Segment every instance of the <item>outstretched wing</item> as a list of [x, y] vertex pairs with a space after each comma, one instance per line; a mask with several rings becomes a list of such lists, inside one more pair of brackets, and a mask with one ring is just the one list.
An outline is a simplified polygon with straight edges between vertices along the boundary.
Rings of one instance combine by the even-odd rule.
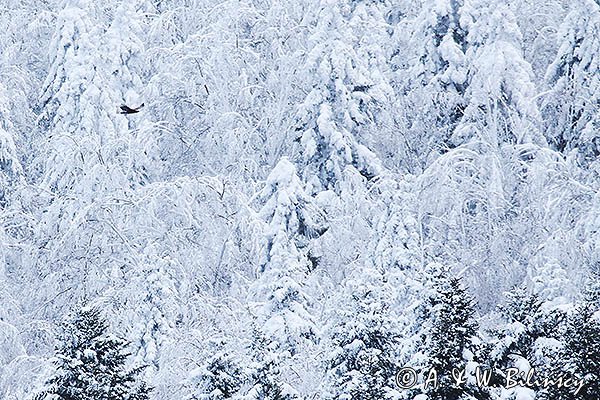
[[141, 104], [141, 105], [136, 108], [131, 108], [123, 103], [120, 107], [120, 114], [130, 114], [137, 113], [141, 110], [140, 109], [144, 107], [144, 103]]
[[121, 105], [120, 108], [121, 112], [119, 113], [124, 114], [128, 114], [135, 113], [139, 112], [139, 110], [133, 109], [125, 105]]

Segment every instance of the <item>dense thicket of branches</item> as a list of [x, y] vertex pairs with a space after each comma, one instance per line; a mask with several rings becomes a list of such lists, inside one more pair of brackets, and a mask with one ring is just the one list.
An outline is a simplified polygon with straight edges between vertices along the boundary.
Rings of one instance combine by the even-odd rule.
[[[95, 304], [109, 319], [112, 333], [129, 341], [127, 368], [141, 365], [153, 399], [180, 399], [407, 398], [420, 394], [394, 388], [393, 374], [407, 362], [416, 367], [483, 364], [503, 368], [552, 364], [551, 372], [584, 375], [583, 369], [597, 367], [598, 300], [583, 289], [596, 286], [600, 255], [600, 5], [598, 1], [484, 0], [229, 0], [0, 0], [0, 399], [21, 400], [40, 392], [56, 370], [51, 357], [67, 338], [55, 334], [77, 303]], [[534, 398], [536, 389], [475, 391], [468, 389], [451, 393], [452, 398]], [[576, 358], [589, 343], [593, 348], [591, 360]], [[428, 393], [431, 398], [448, 395], [444, 387]], [[138, 113], [122, 114], [120, 106], [139, 107]]]

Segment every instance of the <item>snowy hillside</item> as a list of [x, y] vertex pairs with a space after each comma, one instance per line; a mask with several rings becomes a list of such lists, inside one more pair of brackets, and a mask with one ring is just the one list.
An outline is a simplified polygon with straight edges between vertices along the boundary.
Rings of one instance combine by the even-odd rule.
[[600, 0], [0, 0], [0, 400], [279, 400], [283, 399], [420, 400], [600, 399]]

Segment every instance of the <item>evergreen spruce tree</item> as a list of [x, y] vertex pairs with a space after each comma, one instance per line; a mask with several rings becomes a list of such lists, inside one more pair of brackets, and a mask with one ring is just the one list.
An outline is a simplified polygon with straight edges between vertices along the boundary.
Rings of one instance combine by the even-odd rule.
[[190, 398], [194, 400], [223, 400], [233, 398], [239, 391], [244, 381], [244, 371], [239, 364], [235, 357], [234, 357], [225, 350], [221, 349], [211, 356], [195, 375], [194, 381], [198, 388], [196, 393]]
[[[553, 360], [555, 348], [560, 347], [560, 329], [564, 316], [563, 312], [553, 309], [548, 310], [544, 306], [544, 301], [535, 293], [530, 293], [525, 286], [519, 286], [506, 294], [507, 300], [506, 304], [500, 307], [501, 316], [507, 321], [492, 333], [497, 337], [489, 346], [488, 359], [494, 369], [493, 383], [501, 385], [505, 383], [504, 375], [507, 368], [517, 368], [526, 373], [532, 368], [542, 374]], [[537, 391], [536, 387], [527, 390]]]
[[555, 359], [550, 361], [551, 367], [546, 370], [546, 374], [551, 377], [556, 376], [565, 376], [572, 379], [583, 380], [583, 387], [576, 397], [572, 387], [562, 387], [552, 386], [542, 392], [541, 399], [558, 399], [563, 400], [575, 398], [586, 400], [592, 400], [597, 399], [600, 392], [600, 320], [599, 315], [600, 293], [598, 289], [599, 278], [593, 275], [589, 282], [584, 299], [576, 305], [567, 318], [562, 339], [563, 346], [555, 355]]
[[259, 329], [254, 329], [252, 338], [250, 351], [252, 358], [252, 362], [249, 367], [250, 373], [250, 381], [252, 385], [249, 391], [243, 396], [243, 400], [292, 400], [300, 398], [299, 393], [283, 379], [281, 367], [284, 360], [282, 358], [282, 350], [278, 343], [261, 333]]
[[515, 288], [512, 292], [507, 294], [508, 300], [506, 304], [500, 308], [501, 314], [508, 323], [498, 330], [500, 340], [496, 349], [496, 357], [504, 368], [510, 366], [509, 355], [522, 357], [534, 366], [541, 361], [536, 359], [536, 341], [541, 338], [553, 338], [558, 336], [557, 329], [562, 320], [562, 313], [554, 310], [545, 310], [543, 301], [536, 293], [529, 293], [525, 286]]
[[320, 214], [308, 195], [304, 192], [303, 185], [296, 173], [296, 167], [284, 157], [275, 167], [267, 179], [267, 184], [262, 193], [265, 203], [260, 211], [261, 222], [264, 222], [265, 245], [263, 254], [261, 275], [251, 288], [255, 298], [260, 304], [258, 319], [262, 322], [262, 332], [294, 355], [302, 343], [315, 340], [314, 318], [310, 314], [310, 301], [302, 285], [313, 267], [308, 254], [310, 241], [322, 234], [325, 228], [321, 225]]
[[391, 312], [390, 305], [393, 300], [391, 286], [383, 274], [372, 268], [359, 268], [344, 283], [344, 290], [340, 292], [341, 300], [333, 317], [333, 322], [327, 330], [327, 336], [324, 342], [328, 353], [325, 358], [327, 374], [326, 378], [325, 399], [353, 399], [376, 400], [384, 398], [393, 385], [393, 378], [397, 370], [397, 357], [399, 332]]
[[[260, 194], [263, 204], [259, 213], [260, 221], [264, 228], [263, 247], [260, 276], [252, 285], [250, 299], [257, 316], [254, 321], [257, 325], [252, 342], [251, 354], [256, 359], [253, 375], [256, 383], [251, 391], [250, 398], [272, 399], [294, 397], [297, 375], [293, 377], [291, 371], [292, 360], [302, 360], [303, 352], [314, 345], [318, 339], [315, 319], [311, 313], [312, 305], [304, 285], [311, 272], [316, 266], [310, 258], [311, 241], [317, 238], [326, 230], [322, 223], [320, 210], [312, 204], [311, 197], [305, 193], [303, 183], [297, 175], [295, 166], [283, 157], [273, 169], [267, 179], [266, 186]], [[287, 382], [285, 388], [279, 386], [279, 380]]]
[[[420, 352], [423, 356], [425, 380], [429, 371], [433, 368], [437, 374], [437, 385], [430, 385], [422, 391], [432, 400], [453, 400], [466, 399], [473, 395], [478, 399], [486, 399], [490, 397], [485, 388], [478, 388], [470, 375], [477, 362], [476, 358], [479, 353], [479, 341], [477, 337], [478, 325], [474, 318], [474, 299], [463, 286], [461, 278], [453, 276], [448, 268], [433, 265], [429, 267], [429, 271], [432, 275], [432, 291], [427, 301], [424, 305], [422, 319], [425, 320]], [[467, 380], [461, 385], [455, 385], [453, 375], [454, 370], [466, 371], [464, 376]]]
[[408, 115], [410, 121], [408, 133], [412, 147], [421, 161], [425, 166], [430, 152], [443, 152], [455, 146], [450, 139], [454, 129], [462, 117], [465, 106], [465, 95], [468, 84], [467, 76], [468, 70], [465, 54], [467, 47], [467, 32], [460, 22], [463, 5], [463, 0], [427, 0], [423, 4], [410, 41], [416, 45], [414, 55], [416, 61], [405, 73], [403, 85], [407, 93], [405, 100], [413, 111]]
[[56, 362], [57, 369], [54, 376], [46, 382], [48, 387], [36, 396], [36, 400], [56, 398], [64, 400], [148, 400], [151, 389], [139, 377], [143, 367], [127, 369], [126, 364], [129, 355], [126, 351], [128, 342], [109, 333], [109, 324], [97, 308], [84, 307], [76, 311], [72, 319], [67, 325], [56, 354]]
[[573, 313], [568, 319], [565, 335], [565, 345], [564, 349], [566, 360], [565, 366], [579, 379], [584, 379], [584, 387], [581, 394], [581, 398], [587, 400], [591, 400], [596, 398], [600, 392], [600, 322], [597, 314], [598, 312], [597, 299], [588, 298], [575, 308]]
[[301, 168], [302, 178], [307, 184], [307, 193], [312, 194], [325, 190], [332, 190], [337, 193], [341, 192], [340, 182], [348, 177], [349, 172], [360, 174], [367, 180], [383, 173], [381, 164], [376, 155], [364, 145], [369, 139], [359, 137], [366, 131], [365, 126], [373, 123], [374, 114], [379, 104], [385, 104], [391, 89], [379, 72], [370, 69], [357, 53], [354, 47], [349, 44], [354, 38], [344, 2], [334, 2], [323, 0], [316, 7], [316, 19], [314, 29], [308, 40], [310, 51], [303, 56], [303, 69], [306, 73], [302, 82], [308, 94], [298, 108], [297, 121], [298, 143], [296, 162]]

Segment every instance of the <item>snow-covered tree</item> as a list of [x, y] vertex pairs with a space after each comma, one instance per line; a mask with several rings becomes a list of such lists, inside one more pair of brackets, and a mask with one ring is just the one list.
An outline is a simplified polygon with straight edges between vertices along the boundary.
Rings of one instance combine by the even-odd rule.
[[251, 372], [249, 381], [250, 385], [250, 390], [242, 396], [242, 400], [291, 400], [301, 398], [300, 394], [285, 379], [281, 369], [285, 362], [282, 356], [282, 349], [279, 348], [279, 344], [271, 339], [265, 336], [256, 328], [252, 334], [250, 352], [252, 361], [248, 368]]
[[[219, 329], [223, 331], [223, 313], [214, 311], [224, 296], [234, 295], [246, 301], [247, 282], [245, 278], [255, 271], [260, 262], [245, 255], [239, 255], [238, 247], [252, 247], [256, 236], [252, 226], [257, 221], [244, 219], [234, 220], [233, 216], [241, 209], [234, 191], [219, 178], [184, 178], [149, 184], [137, 190], [133, 196], [136, 200], [124, 207], [120, 218], [114, 221], [114, 227], [128, 243], [129, 250], [117, 253], [122, 263], [114, 263], [107, 271], [113, 284], [102, 291], [102, 300], [115, 316], [115, 324], [125, 332], [130, 341], [133, 360], [150, 366], [145, 371], [147, 377], [154, 380], [157, 396], [167, 396], [176, 391], [170, 380], [179, 373], [171, 368], [171, 363], [184, 357], [200, 363], [204, 360], [202, 340]], [[238, 231], [238, 225], [248, 222], [247, 230]], [[195, 237], [204, 239], [196, 242]]]
[[[61, 293], [74, 300], [81, 295], [94, 297], [122, 277], [108, 272], [120, 267], [127, 272], [136, 257], [131, 251], [122, 229], [128, 210], [120, 200], [132, 196], [133, 191], [159, 175], [160, 163], [153, 153], [155, 143], [147, 129], [141, 129], [132, 119], [141, 117], [128, 117], [118, 113], [118, 106], [125, 102], [133, 106], [139, 105], [141, 93], [141, 59], [143, 52], [135, 5], [122, 3], [107, 3], [103, 12], [95, 1], [65, 1], [57, 17], [55, 33], [48, 47], [50, 65], [40, 98], [39, 135], [36, 139], [36, 168], [41, 172], [35, 183], [42, 193], [30, 198], [26, 205], [41, 222], [39, 228], [34, 231], [35, 241], [39, 244], [32, 249], [31, 259], [49, 259], [39, 267], [45, 290], [34, 295], [43, 298]], [[67, 276], [77, 276], [83, 284], [67, 287]], [[49, 312], [55, 316], [64, 312], [55, 308]], [[108, 237], [118, 238], [118, 244]]]
[[414, 45], [415, 54], [410, 55], [416, 60], [403, 74], [403, 84], [407, 95], [399, 102], [398, 107], [410, 107], [408, 138], [407, 143], [424, 166], [427, 162], [431, 152], [442, 153], [455, 145], [450, 139], [458, 123], [462, 118], [466, 100], [465, 96], [468, 85], [468, 68], [465, 53], [467, 49], [467, 33], [461, 22], [463, 0], [430, 0], [422, 3], [420, 15], [414, 21], [415, 27], [412, 33], [411, 41]]
[[41, 127], [47, 131], [43, 147], [45, 156], [43, 186], [59, 195], [74, 194], [81, 200], [91, 196], [84, 187], [103, 193], [110, 191], [120, 193], [133, 185], [147, 182], [150, 172], [141, 160], [147, 161], [151, 156], [152, 137], [137, 137], [145, 134], [144, 129], [136, 136], [131, 132], [128, 117], [118, 114], [118, 105], [125, 103], [133, 107], [141, 103], [141, 83], [143, 45], [138, 37], [141, 33], [136, 12], [132, 3], [123, 3], [115, 7], [112, 21], [100, 19], [92, 1], [68, 1], [58, 17], [57, 26], [49, 51], [51, 66], [43, 86]]
[[561, 313], [548, 311], [543, 308], [543, 302], [537, 294], [533, 293], [529, 293], [525, 287], [517, 287], [511, 292], [507, 293], [507, 303], [501, 307], [501, 311], [502, 315], [507, 321], [506, 329], [502, 332], [501, 347], [499, 355], [504, 362], [508, 361], [506, 357], [510, 354], [514, 356], [519, 356], [532, 363], [534, 363], [535, 341], [540, 338], [551, 338], [558, 333], [556, 329], [561, 320]]
[[[146, 105], [144, 81], [147, 71], [145, 49], [142, 39], [145, 34], [143, 27], [142, 0], [122, 1], [115, 6], [112, 18], [102, 38], [101, 49], [103, 67], [109, 75], [102, 78], [110, 90], [110, 104], [107, 100], [103, 105], [106, 109], [112, 111], [116, 105], [125, 104], [132, 107]], [[122, 169], [130, 185], [144, 185], [160, 178], [165, 167], [164, 161], [161, 157], [155, 124], [151, 124], [145, 112], [133, 118], [125, 118], [113, 114], [112, 118], [116, 133], [112, 135], [108, 132], [101, 133], [108, 136], [110, 141], [107, 157]]]
[[534, 100], [536, 92], [532, 79], [533, 71], [522, 55], [522, 36], [513, 12], [510, 7], [498, 1], [488, 0], [480, 0], [464, 6], [461, 24], [468, 33], [467, 37], [468, 47], [465, 53], [469, 65], [467, 99], [461, 122], [455, 129], [452, 140], [457, 145], [467, 142], [472, 138], [498, 147], [503, 144], [530, 143], [544, 144], [545, 140], [540, 131], [540, 115]]
[[[587, 269], [593, 262], [592, 250], [584, 237], [594, 237], [580, 234], [582, 230], [593, 229], [594, 223], [593, 189], [575, 177], [581, 175], [581, 170], [572, 162], [563, 158], [561, 154], [548, 148], [528, 145], [515, 147], [514, 157], [519, 168], [510, 168], [507, 191], [510, 195], [511, 207], [518, 211], [514, 216], [512, 224], [514, 239], [525, 236], [529, 239], [518, 243], [520, 263], [526, 266], [526, 274], [522, 270], [520, 280], [526, 275], [526, 282], [531, 291], [539, 296], [543, 302], [557, 305], [569, 303], [578, 297], [578, 283], [584, 278]], [[523, 283], [515, 279], [513, 284]]]
[[413, 186], [415, 182], [414, 177], [406, 174], [401, 182], [389, 179], [377, 185], [379, 192], [377, 207], [382, 210], [374, 219], [375, 230], [374, 235], [370, 242], [371, 248], [369, 249], [371, 261], [378, 269], [390, 272], [395, 269], [400, 270], [409, 270], [421, 265], [422, 255], [420, 250], [421, 240], [418, 223], [415, 216], [416, 212], [415, 208], [416, 202]]
[[16, 132], [10, 118], [10, 114], [8, 92], [4, 86], [0, 82], [0, 207], [6, 207], [10, 201], [11, 194], [16, 191], [19, 184], [23, 183], [24, 173], [17, 152], [13, 136]]
[[138, 377], [143, 367], [127, 369], [126, 364], [129, 355], [126, 351], [128, 342], [109, 333], [109, 327], [108, 323], [99, 310], [91, 307], [81, 307], [74, 315], [67, 325], [60, 341], [55, 360], [56, 371], [53, 377], [49, 379], [44, 389], [36, 395], [36, 399], [57, 398], [67, 400], [101, 399], [106, 400], [148, 400], [151, 389]]
[[263, 321], [262, 332], [290, 351], [293, 356], [302, 341], [315, 339], [316, 331], [313, 317], [309, 314], [310, 302], [302, 285], [307, 276], [316, 266], [312, 264], [308, 253], [311, 239], [317, 238], [326, 229], [322, 226], [318, 209], [312, 204], [309, 196], [304, 192], [303, 185], [296, 173], [296, 167], [284, 157], [275, 167], [269, 176], [261, 195], [266, 201], [259, 214], [265, 225], [265, 247], [260, 275], [254, 285], [253, 293], [261, 304], [258, 318]]
[[160, 361], [162, 353], [172, 337], [176, 325], [182, 321], [182, 308], [179, 304], [179, 286], [176, 282], [177, 277], [176, 272], [178, 268], [177, 262], [164, 254], [157, 254], [157, 246], [150, 244], [144, 249], [143, 256], [145, 260], [142, 264], [129, 271], [112, 271], [119, 279], [123, 273], [123, 277], [134, 290], [124, 287], [120, 287], [116, 290], [110, 290], [106, 292], [109, 298], [114, 296], [114, 300], [118, 305], [114, 307], [116, 312], [122, 313], [122, 322], [130, 339], [133, 360], [151, 366], [155, 372], [161, 367]]
[[[128, 339], [126, 366], [148, 365], [135, 376], [154, 386], [148, 397], [161, 400], [315, 398], [488, 398], [472, 385], [472, 370], [479, 365], [501, 371], [509, 367], [582, 377], [580, 368], [594, 369], [582, 349], [594, 347], [594, 307], [581, 308], [585, 276], [600, 263], [600, 165], [598, 161], [598, 0], [299, 0], [169, 0], [0, 0], [0, 399], [25, 400], [53, 376], [56, 389], [72, 368], [78, 372], [97, 360], [91, 350], [69, 363], [52, 357], [58, 321], [79, 301], [100, 305], [115, 331]], [[393, 387], [398, 365], [429, 369], [432, 362], [439, 368], [466, 367], [469, 375], [461, 393], [446, 384], [425, 394]], [[571, 394], [517, 388], [512, 391], [491, 389], [489, 394], [503, 398], [573, 398]], [[121, 104], [134, 108], [144, 103], [136, 114], [119, 114]], [[426, 266], [445, 265], [444, 277]], [[60, 350], [74, 341], [61, 339]], [[107, 330], [98, 340], [111, 340]]]
[[534, 0], [523, 0], [514, 4], [513, 9], [519, 26], [523, 36], [523, 53], [525, 58], [532, 66], [535, 78], [534, 81], [538, 87], [538, 92], [545, 91], [541, 87], [544, 80], [544, 76], [549, 66], [553, 61], [560, 43], [561, 38], [558, 32], [560, 26], [564, 20], [567, 12], [568, 4], [560, 0], [550, 0], [542, 2]]
[[382, 173], [382, 166], [376, 155], [363, 144], [369, 138], [360, 138], [365, 126], [373, 122], [378, 105], [385, 103], [389, 92], [389, 86], [381, 75], [374, 73], [356, 51], [350, 44], [352, 40], [352, 33], [342, 5], [332, 1], [321, 1], [316, 7], [316, 23], [308, 41], [309, 50], [303, 58], [303, 68], [306, 78], [303, 82], [308, 94], [298, 108], [296, 131], [298, 135], [297, 162], [301, 169], [303, 179], [308, 183], [307, 191], [311, 194], [330, 189], [340, 193], [339, 183], [347, 173], [346, 168], [351, 167], [368, 180]]
[[331, 322], [327, 328], [325, 343], [327, 353], [325, 357], [326, 376], [324, 390], [326, 399], [367, 399], [371, 400], [384, 398], [393, 386], [393, 378], [397, 370], [397, 359], [399, 331], [390, 306], [393, 301], [393, 290], [385, 275], [372, 268], [357, 268], [344, 282], [336, 308], [331, 317]]
[[[103, 27], [95, 25], [90, 3], [83, 1], [67, 2], [58, 17], [56, 30], [49, 49], [51, 66], [46, 79], [41, 99], [44, 109], [41, 119], [42, 128], [48, 131], [46, 139], [50, 138], [43, 162], [45, 169], [44, 186], [58, 194], [77, 193], [77, 185], [89, 179], [93, 182], [108, 171], [100, 166], [104, 163], [102, 151], [98, 148], [102, 142], [99, 136], [102, 130], [114, 131], [113, 123], [107, 112], [106, 103], [111, 105], [110, 110], [114, 111], [114, 104], [108, 91], [102, 91], [101, 74], [104, 66], [99, 63], [97, 37], [103, 34]], [[119, 184], [116, 176], [112, 176], [114, 183]]]
[[[545, 308], [543, 300], [536, 293], [530, 293], [524, 285], [516, 288], [506, 294], [506, 303], [499, 308], [505, 323], [495, 330], [494, 335], [496, 339], [490, 343], [489, 354], [489, 362], [494, 368], [496, 383], [505, 382], [505, 375], [507, 368], [516, 368], [525, 373], [534, 368], [541, 372], [554, 360], [556, 349], [561, 347], [561, 324], [565, 315], [559, 310]], [[534, 391], [540, 388], [533, 388]]]
[[545, 98], [543, 104], [543, 114], [545, 121], [546, 135], [550, 144], [559, 151], [566, 153], [576, 149], [579, 161], [585, 164], [594, 161], [600, 153], [600, 143], [597, 132], [600, 126], [599, 114], [600, 110], [600, 78], [598, 73], [600, 69], [600, 5], [595, 0], [579, 0], [570, 3], [570, 11], [559, 30], [560, 46], [553, 62], [548, 68], [546, 75], [546, 81], [550, 88], [550, 92]]
[[202, 366], [193, 371], [191, 380], [193, 381], [195, 388], [191, 399], [198, 400], [222, 400], [234, 398], [241, 388], [246, 378], [244, 375], [245, 371], [235, 357], [222, 348], [217, 348], [214, 354], [209, 357]]
[[374, 231], [369, 243], [368, 256], [365, 262], [371, 267], [385, 274], [386, 285], [394, 288], [393, 294], [389, 300], [389, 309], [394, 310], [394, 321], [397, 330], [403, 339], [398, 346], [399, 359], [406, 361], [414, 353], [417, 339], [416, 331], [420, 325], [417, 313], [421, 303], [425, 300], [423, 283], [419, 277], [425, 261], [425, 255], [422, 250], [422, 239], [415, 207], [417, 202], [415, 198], [414, 187], [415, 181], [413, 176], [405, 175], [401, 181], [389, 179], [383, 180], [376, 185], [378, 192], [378, 201], [375, 206], [379, 211], [373, 221]]
[[[583, 385], [576, 398], [593, 399], [600, 389], [599, 381], [600, 371], [600, 322], [598, 318], [599, 300], [597, 290], [587, 293], [584, 299], [576, 304], [568, 314], [562, 334], [561, 345], [543, 370], [549, 376], [561, 375], [574, 380], [581, 381]], [[560, 398], [572, 398], [574, 394], [573, 388], [553, 386], [541, 390], [540, 399]]]
[[[473, 373], [477, 365], [481, 342], [478, 336], [478, 325], [475, 319], [475, 304], [474, 299], [463, 286], [461, 278], [453, 276], [449, 269], [432, 263], [428, 268], [430, 283], [430, 295], [427, 302], [423, 304], [421, 318], [424, 322], [421, 334], [421, 345], [415, 359], [419, 362], [426, 380], [430, 369], [435, 369], [438, 383], [420, 391], [432, 399], [446, 399], [451, 400], [466, 399], [472, 396], [483, 399], [490, 398], [486, 388], [478, 388], [474, 379]], [[454, 370], [465, 371], [463, 385], [455, 385], [453, 374]]]
[[486, 287], [491, 289], [477, 292], [486, 296], [478, 296], [480, 306], [494, 302], [498, 299], [488, 297], [498, 295], [491, 288], [496, 285], [494, 277], [498, 270], [514, 268], [513, 248], [517, 245], [516, 240], [503, 222], [507, 222], [505, 210], [508, 206], [508, 201], [504, 186], [504, 173], [501, 158], [493, 152], [480, 152], [465, 145], [449, 151], [438, 158], [418, 177], [417, 183], [416, 217], [422, 237], [422, 253], [428, 262], [434, 261], [442, 263], [457, 271], [468, 267], [465, 277], [473, 286]]

